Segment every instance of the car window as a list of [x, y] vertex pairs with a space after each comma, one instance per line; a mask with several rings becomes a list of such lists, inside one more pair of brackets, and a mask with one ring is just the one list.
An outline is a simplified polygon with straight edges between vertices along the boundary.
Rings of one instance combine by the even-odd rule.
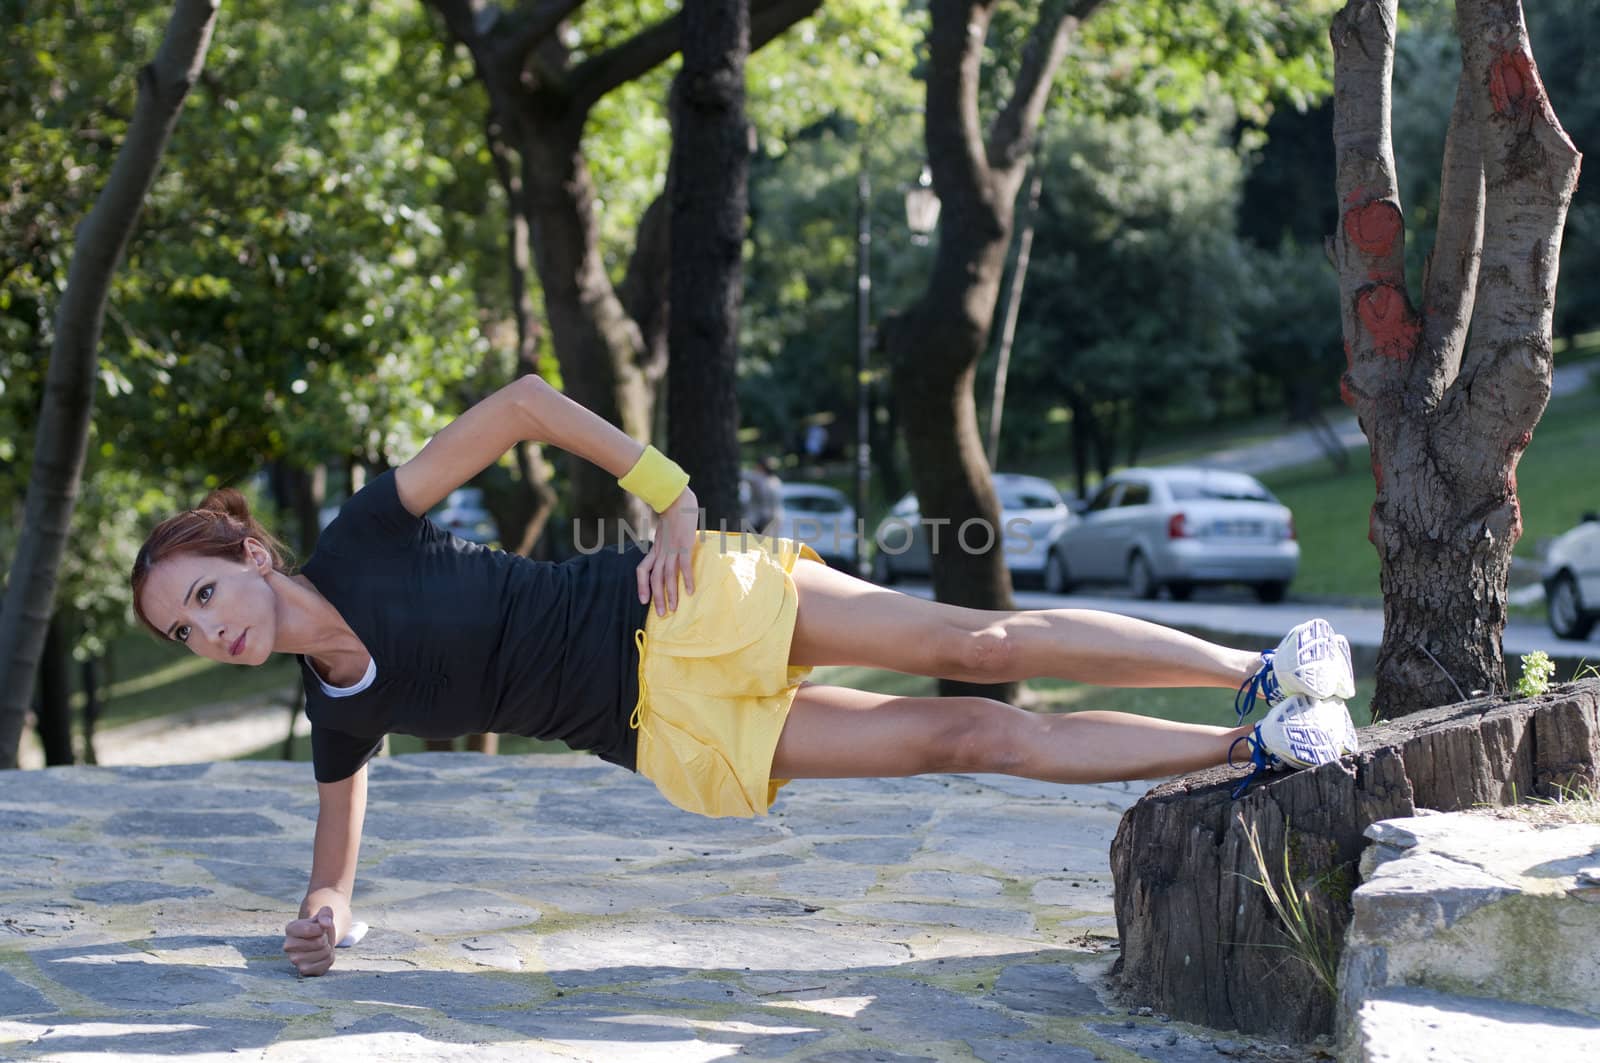
[[1247, 501], [1276, 501], [1262, 485], [1251, 481], [1226, 479], [1228, 480], [1185, 480], [1169, 481], [1168, 486], [1175, 501], [1208, 500]]
[[1150, 487], [1148, 483], [1136, 481], [1131, 481], [1126, 484], [1125, 489], [1117, 505], [1121, 507], [1148, 504], [1150, 500]]
[[1103, 510], [1109, 508], [1118, 489], [1122, 486], [1120, 482], [1111, 482], [1102, 486], [1086, 508], [1088, 512]]
[[1060, 498], [1033, 491], [1002, 492], [999, 499], [1002, 510], [1051, 509], [1061, 504]]
[[798, 495], [785, 497], [782, 501], [783, 508], [788, 511], [804, 513], [840, 513], [845, 507], [845, 503], [841, 500], [826, 496], [814, 495]]

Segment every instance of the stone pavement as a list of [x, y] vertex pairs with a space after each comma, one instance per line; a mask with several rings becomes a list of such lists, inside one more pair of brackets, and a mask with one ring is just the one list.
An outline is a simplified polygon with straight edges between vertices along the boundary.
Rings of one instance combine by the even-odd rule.
[[706, 1060], [738, 1056], [791, 1060], [1190, 1061], [1309, 1058], [1311, 1054], [1228, 1036], [1115, 1006], [1105, 976], [1116, 950], [1107, 851], [1122, 811], [1144, 791], [1142, 785], [1056, 786], [982, 775], [794, 784], [765, 821], [706, 820], [673, 810], [646, 781], [587, 757], [428, 754], [375, 761], [356, 909], [373, 930], [323, 978], [299, 979], [280, 952], [283, 928], [304, 888], [317, 800], [308, 765], [256, 762], [0, 773], [0, 1059], [138, 1058]]

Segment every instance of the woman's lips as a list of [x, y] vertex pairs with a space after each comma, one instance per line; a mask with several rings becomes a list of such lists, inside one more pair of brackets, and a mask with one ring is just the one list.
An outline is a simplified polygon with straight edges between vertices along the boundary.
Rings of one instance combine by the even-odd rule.
[[246, 640], [247, 631], [240, 635], [238, 639], [233, 643], [230, 649], [230, 655], [235, 656], [239, 655], [243, 648]]

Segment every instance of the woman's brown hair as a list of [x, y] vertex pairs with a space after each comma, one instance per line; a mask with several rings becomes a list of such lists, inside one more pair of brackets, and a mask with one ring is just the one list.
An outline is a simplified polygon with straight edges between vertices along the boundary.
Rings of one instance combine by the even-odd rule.
[[153, 530], [137, 554], [131, 574], [134, 612], [138, 620], [157, 637], [165, 640], [165, 635], [146, 617], [141, 604], [142, 590], [153, 567], [167, 558], [187, 554], [234, 558], [243, 557], [245, 538], [255, 538], [268, 549], [275, 570], [288, 571], [291, 559], [287, 549], [255, 519], [244, 496], [232, 487], [211, 491], [197, 507], [167, 518]]

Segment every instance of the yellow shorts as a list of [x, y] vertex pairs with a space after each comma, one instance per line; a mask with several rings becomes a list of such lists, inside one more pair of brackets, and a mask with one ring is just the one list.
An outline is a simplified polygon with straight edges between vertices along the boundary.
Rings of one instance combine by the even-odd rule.
[[799, 600], [791, 573], [801, 556], [821, 562], [810, 546], [782, 539], [701, 531], [693, 563], [695, 590], [691, 596], [680, 591], [678, 609], [662, 617], [651, 608], [644, 629], [634, 636], [639, 649], [639, 704], [633, 719], [638, 731], [637, 770], [652, 781], [669, 801], [686, 810], [711, 817], [765, 815], [785, 781], [769, 778], [774, 752], [797, 689], [811, 670], [787, 664]]

